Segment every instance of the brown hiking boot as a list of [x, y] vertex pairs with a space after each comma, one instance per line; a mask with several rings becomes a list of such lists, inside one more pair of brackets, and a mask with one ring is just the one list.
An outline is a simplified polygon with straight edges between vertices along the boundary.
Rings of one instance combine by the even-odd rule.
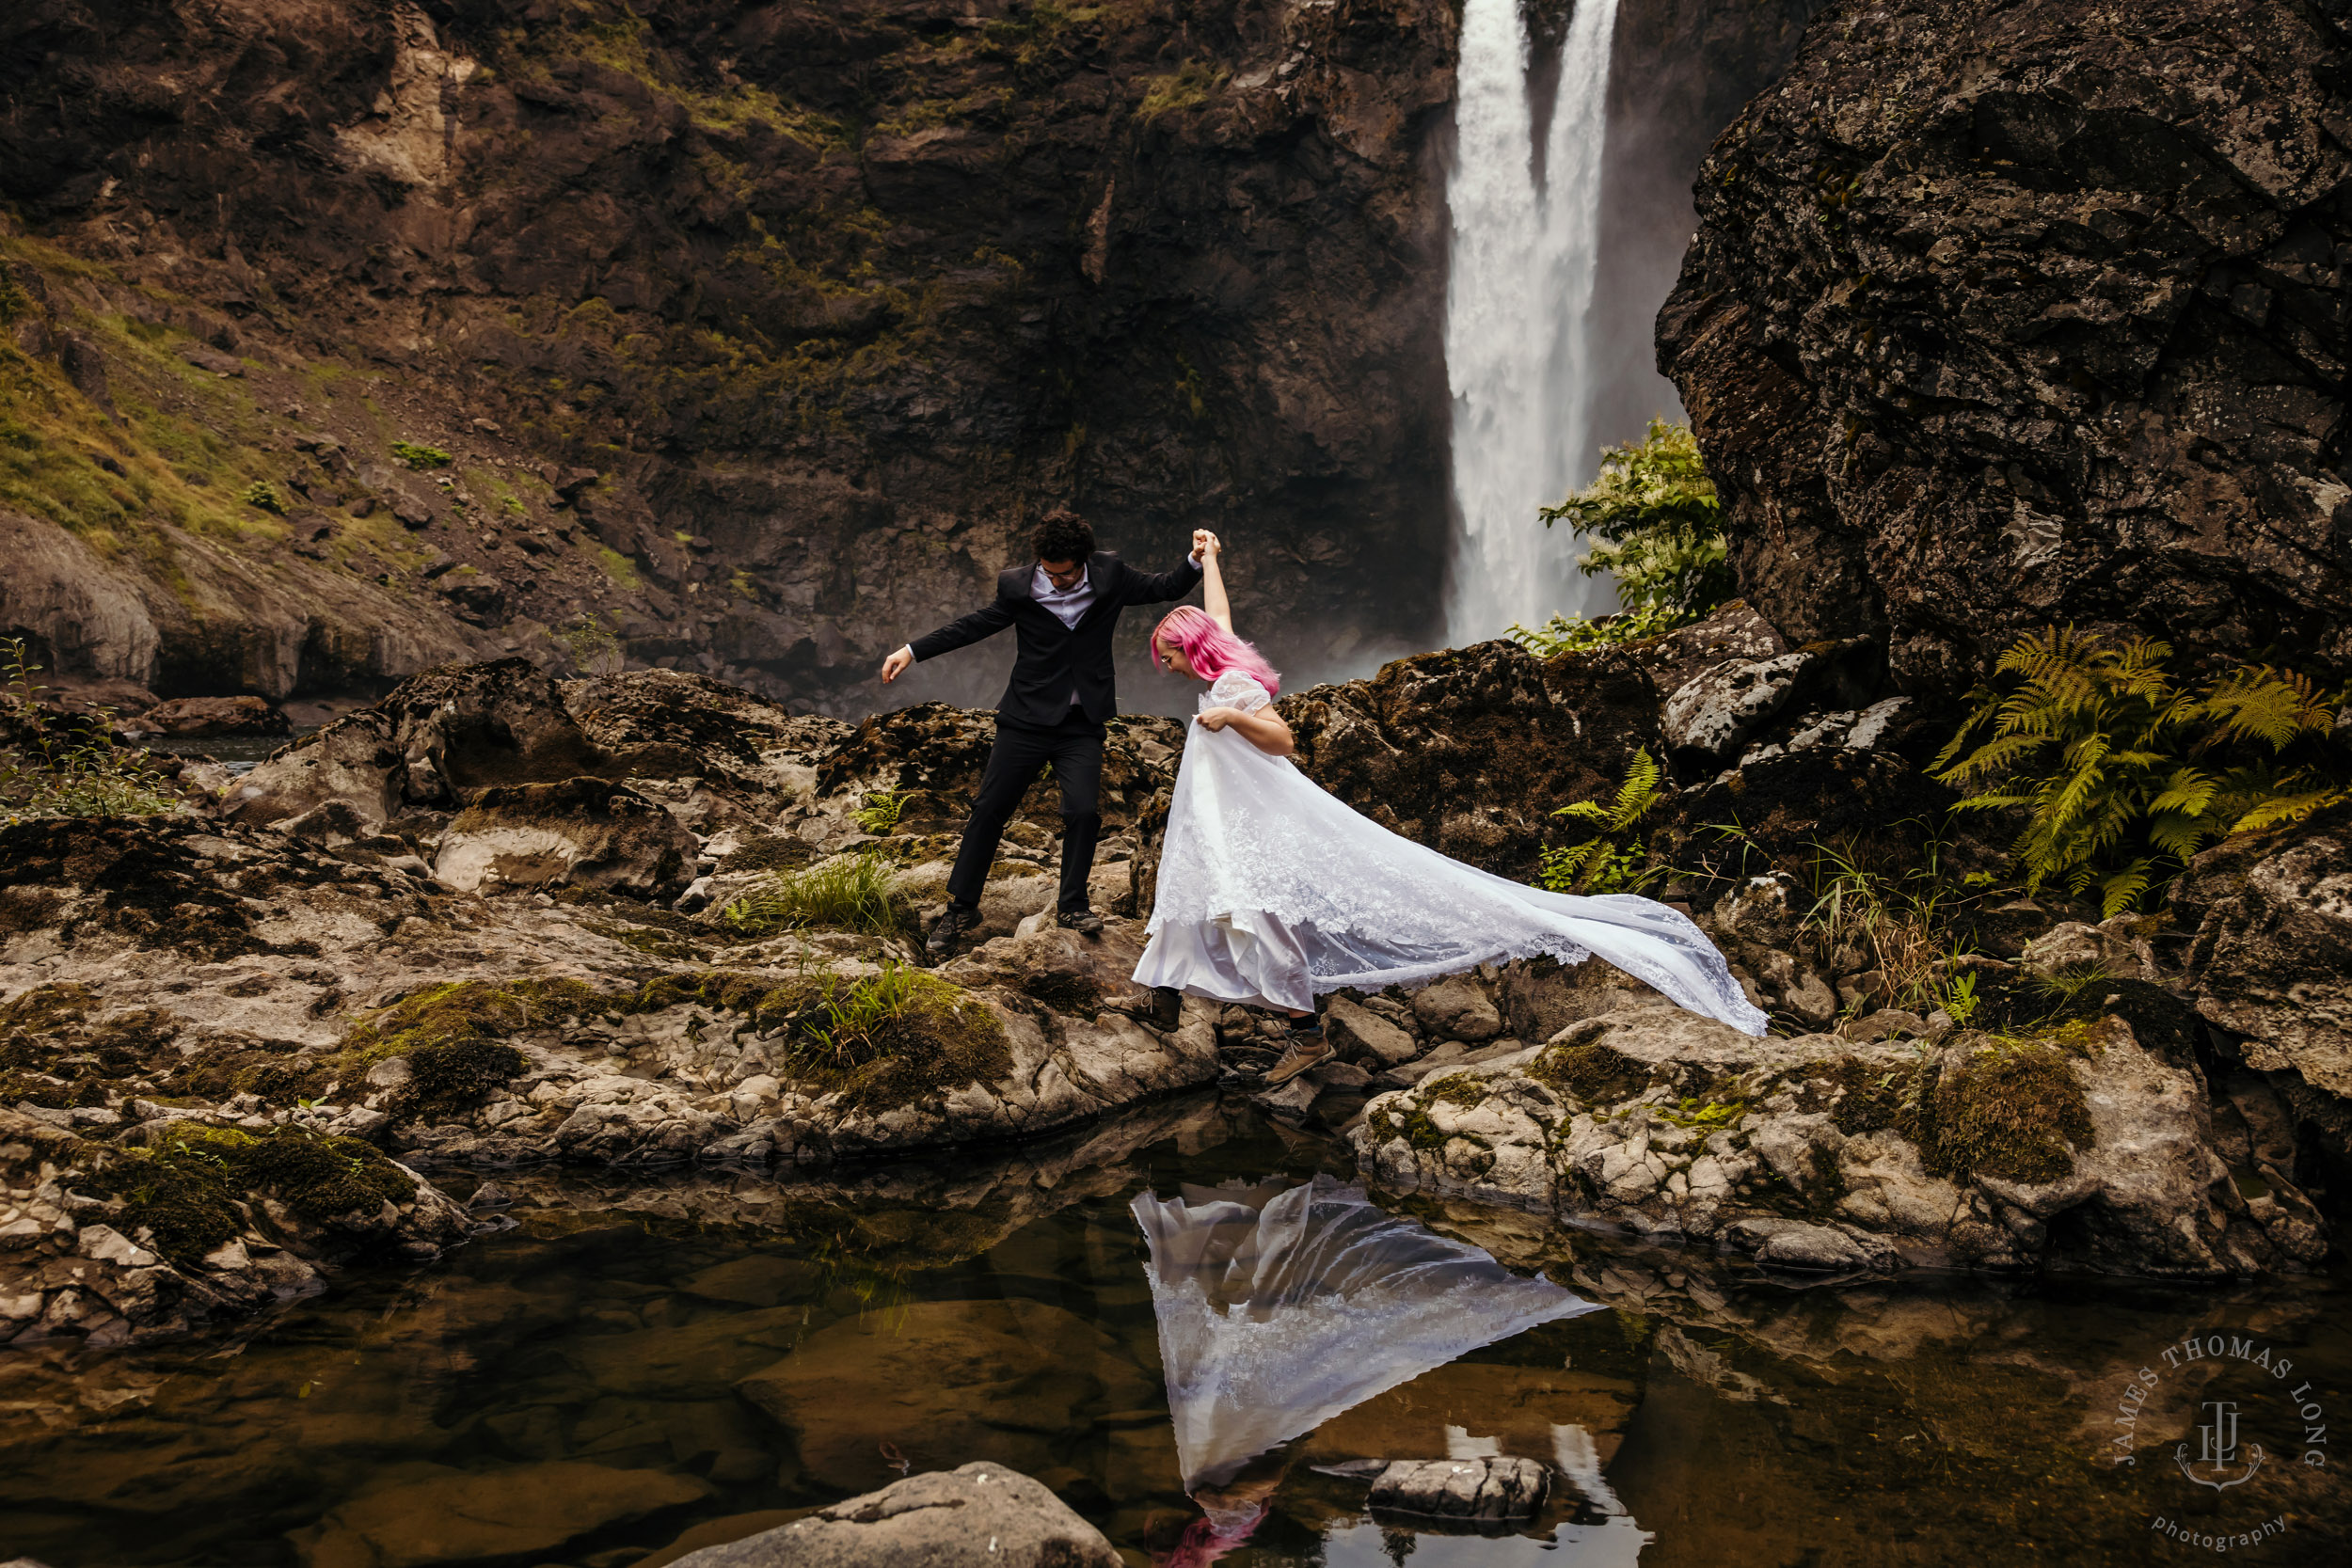
[[1318, 1028], [1312, 1032], [1292, 1031], [1284, 1053], [1263, 1080], [1267, 1088], [1277, 1087], [1332, 1058], [1336, 1053]]

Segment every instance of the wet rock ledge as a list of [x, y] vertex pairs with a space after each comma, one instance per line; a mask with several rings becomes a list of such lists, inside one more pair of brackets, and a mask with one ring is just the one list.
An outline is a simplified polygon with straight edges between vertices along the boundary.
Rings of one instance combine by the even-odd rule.
[[470, 1232], [465, 1213], [416, 1173], [448, 1165], [502, 1169], [556, 1161], [640, 1169], [705, 1160], [792, 1170], [1041, 1134], [1217, 1075], [1216, 1036], [1206, 1013], [1166, 1015], [1126, 977], [1141, 946], [1132, 891], [1136, 817], [1171, 773], [1173, 725], [1129, 721], [1113, 743], [1096, 900], [1111, 923], [1090, 941], [1051, 926], [1051, 789], [1013, 826], [983, 907], [982, 942], [936, 973], [914, 965], [919, 921], [942, 904], [953, 827], [992, 738], [986, 716], [933, 705], [851, 726], [794, 716], [719, 683], [665, 672], [565, 684], [516, 660], [432, 672], [260, 766], [204, 816], [34, 821], [0, 833], [0, 1341], [79, 1333], [103, 1343], [151, 1337], [315, 1286], [322, 1269], [358, 1259], [426, 1259]]

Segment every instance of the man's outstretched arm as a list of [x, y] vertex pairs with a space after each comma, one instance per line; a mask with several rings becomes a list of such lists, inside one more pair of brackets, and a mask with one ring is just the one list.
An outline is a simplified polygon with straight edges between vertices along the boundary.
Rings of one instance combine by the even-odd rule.
[[920, 638], [892, 653], [883, 662], [880, 677], [888, 685], [914, 663], [991, 637], [1013, 624], [1013, 612], [1001, 594], [995, 601]]
[[1204, 530], [1195, 531], [1192, 555], [1171, 571], [1158, 574], [1131, 570], [1123, 598], [1130, 603], [1154, 603], [1182, 598], [1202, 580], [1203, 571], [1200, 562], [1202, 548], [1212, 536]]

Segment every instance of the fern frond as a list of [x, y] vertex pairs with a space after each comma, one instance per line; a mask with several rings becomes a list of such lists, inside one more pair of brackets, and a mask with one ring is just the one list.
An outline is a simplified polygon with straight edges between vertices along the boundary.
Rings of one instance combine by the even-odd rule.
[[2219, 783], [2212, 776], [2186, 766], [2175, 769], [2168, 779], [2165, 787], [2149, 804], [2149, 812], [2155, 816], [2177, 813], [2189, 817], [2201, 816], [2212, 802]]
[[2220, 721], [2221, 735], [2257, 738], [2278, 752], [2303, 732], [2329, 730], [2334, 721], [2314, 683], [2299, 673], [2279, 671], [2265, 665], [2230, 672], [2212, 682], [2201, 702], [2202, 711]]
[[2232, 833], [2254, 831], [2301, 819], [2316, 811], [2352, 796], [2352, 790], [2328, 789], [2293, 796], [2277, 797], [2264, 801], [2240, 816], [2228, 831]]
[[2151, 863], [2145, 859], [2138, 859], [2100, 881], [2103, 918], [2111, 918], [2133, 908], [2146, 890], [2151, 880]]
[[1597, 801], [1577, 801], [1555, 809], [1550, 815], [1559, 817], [1572, 817], [1608, 823], [1611, 818], [1610, 809]]

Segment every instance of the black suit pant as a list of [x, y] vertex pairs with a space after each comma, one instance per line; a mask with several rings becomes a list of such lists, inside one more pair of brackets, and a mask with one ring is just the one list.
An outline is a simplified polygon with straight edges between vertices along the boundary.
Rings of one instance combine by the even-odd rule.
[[1033, 726], [999, 716], [996, 736], [947, 886], [955, 906], [969, 911], [979, 901], [1004, 830], [1026, 792], [1050, 762], [1059, 787], [1064, 826], [1058, 902], [1060, 912], [1077, 912], [1089, 908], [1088, 884], [1101, 827], [1098, 801], [1104, 728], [1073, 705], [1063, 722], [1050, 727]]

